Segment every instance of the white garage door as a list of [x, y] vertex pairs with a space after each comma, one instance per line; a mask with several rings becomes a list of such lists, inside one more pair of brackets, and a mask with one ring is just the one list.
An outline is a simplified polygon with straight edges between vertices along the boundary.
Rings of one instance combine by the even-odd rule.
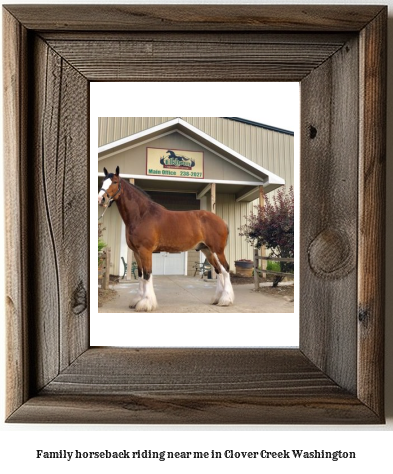
[[186, 252], [173, 253], [163, 252], [158, 253], [153, 253], [153, 257], [152, 264], [153, 275], [186, 275]]

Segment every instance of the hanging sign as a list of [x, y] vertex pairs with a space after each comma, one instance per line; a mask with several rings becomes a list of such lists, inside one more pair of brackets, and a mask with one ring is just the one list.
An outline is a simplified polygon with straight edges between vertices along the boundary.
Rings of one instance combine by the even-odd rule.
[[161, 148], [147, 148], [147, 163], [146, 174], [151, 175], [168, 177], [193, 178], [202, 179], [204, 176], [204, 157], [203, 152]]

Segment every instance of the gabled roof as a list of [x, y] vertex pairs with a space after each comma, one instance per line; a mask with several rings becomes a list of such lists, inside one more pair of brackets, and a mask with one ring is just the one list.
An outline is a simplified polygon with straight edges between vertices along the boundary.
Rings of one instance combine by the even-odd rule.
[[[98, 157], [99, 161], [115, 154], [128, 148], [132, 148], [153, 139], [175, 131], [183, 134], [191, 139], [198, 142], [203, 146], [211, 150], [212, 152], [247, 172], [250, 176], [250, 186], [263, 185], [265, 192], [269, 192], [285, 184], [284, 179], [262, 167], [213, 138], [199, 129], [180, 118], [176, 118], [132, 135], [102, 146], [98, 150]], [[257, 196], [257, 189], [252, 193], [250, 188], [250, 193], [249, 200], [255, 194], [254, 200]], [[148, 178], [154, 179], [155, 177]]]

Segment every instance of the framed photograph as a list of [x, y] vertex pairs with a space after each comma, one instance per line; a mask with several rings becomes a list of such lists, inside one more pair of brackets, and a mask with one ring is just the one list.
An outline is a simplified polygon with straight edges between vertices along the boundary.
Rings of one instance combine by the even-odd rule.
[[[153, 291], [157, 307], [141, 315], [138, 296], [142, 292], [134, 254], [126, 244], [126, 227], [117, 202], [109, 208], [97, 204], [97, 194], [91, 197], [91, 216], [98, 215], [101, 243], [110, 249], [110, 263], [104, 263], [105, 253], [100, 261], [100, 270], [97, 276], [96, 245], [91, 245], [90, 344], [94, 346], [147, 347], [298, 347], [298, 300], [293, 279], [298, 280], [298, 264], [289, 266], [285, 281], [273, 286], [276, 276], [269, 273], [269, 283], [262, 273], [256, 284], [254, 270], [254, 249], [238, 229], [252, 211], [255, 215], [262, 185], [264, 201], [273, 205], [274, 190], [280, 189], [285, 199], [277, 202], [281, 214], [284, 206], [287, 217], [283, 252], [291, 252], [298, 244], [298, 195], [290, 190], [299, 188], [299, 156], [297, 143], [300, 113], [299, 83], [255, 82], [168, 82], [91, 83], [90, 90], [91, 160], [91, 189], [101, 190], [105, 181], [104, 168], [113, 172], [119, 165], [122, 189], [132, 189], [130, 182], [146, 192], [150, 200], [172, 211], [182, 211], [162, 220], [192, 215], [193, 222], [199, 223], [195, 213], [211, 211], [224, 220], [229, 231], [224, 252], [228, 264], [235, 301], [231, 305], [211, 304], [217, 292], [218, 279], [210, 273], [211, 267], [203, 250], [154, 251], [152, 255]], [[195, 165], [179, 162], [169, 154], [194, 158]], [[203, 160], [206, 165], [202, 180], [196, 168]], [[97, 220], [91, 219], [91, 236], [96, 234]], [[158, 117], [171, 111], [184, 117]], [[174, 173], [165, 175], [149, 173], [149, 169]], [[110, 281], [105, 281], [104, 266], [110, 269]], [[178, 231], [186, 226], [179, 223], [168, 228]], [[229, 110], [238, 117], [219, 117]], [[137, 117], [126, 117], [131, 109]], [[194, 227], [188, 222], [188, 232]], [[184, 97], [188, 100], [185, 112]], [[181, 245], [186, 245], [183, 235]]]
[[[5, 192], [6, 266], [7, 377], [6, 416], [9, 423], [256, 424], [379, 424], [385, 422], [383, 393], [384, 321], [384, 253], [386, 102], [386, 41], [387, 7], [350, 5], [341, 6], [187, 5], [116, 5], [13, 5], [3, 7], [4, 79], [4, 174], [12, 192]], [[90, 158], [89, 87], [93, 81], [157, 81], [238, 82], [298, 81], [301, 89], [300, 161], [299, 348], [146, 348], [92, 347], [89, 335], [90, 303], [90, 207]]]

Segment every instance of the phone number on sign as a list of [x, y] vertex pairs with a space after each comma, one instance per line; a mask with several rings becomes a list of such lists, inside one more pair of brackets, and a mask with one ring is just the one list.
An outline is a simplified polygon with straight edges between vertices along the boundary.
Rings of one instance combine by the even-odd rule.
[[194, 172], [184, 171], [180, 171], [180, 176], [184, 176], [197, 177], [202, 177], [202, 172]]

